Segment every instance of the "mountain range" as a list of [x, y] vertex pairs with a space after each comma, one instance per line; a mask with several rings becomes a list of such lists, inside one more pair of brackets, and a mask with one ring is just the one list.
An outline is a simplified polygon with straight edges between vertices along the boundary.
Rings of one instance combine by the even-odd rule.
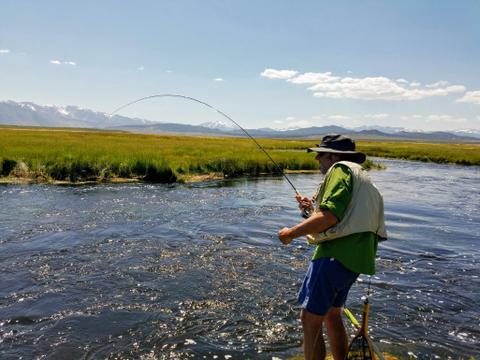
[[[197, 135], [232, 136], [245, 136], [245, 132], [233, 124], [229, 125], [221, 121], [215, 121], [194, 125], [153, 121], [137, 118], [133, 118], [117, 115], [111, 116], [107, 113], [84, 109], [74, 106], [61, 107], [52, 105], [40, 105], [30, 102], [0, 101], [0, 125], [22, 126], [57, 127], [69, 127], [127, 131], [145, 133], [167, 133]], [[401, 128], [376, 127], [346, 128], [334, 125], [327, 126], [280, 130], [271, 128], [245, 129], [251, 136], [262, 138], [311, 138], [317, 139], [323, 135], [330, 133], [340, 133], [351, 136], [356, 139], [401, 140], [413, 140], [436, 141], [480, 142], [480, 130], [461, 130], [449, 132], [436, 131], [432, 132], [408, 131]]]

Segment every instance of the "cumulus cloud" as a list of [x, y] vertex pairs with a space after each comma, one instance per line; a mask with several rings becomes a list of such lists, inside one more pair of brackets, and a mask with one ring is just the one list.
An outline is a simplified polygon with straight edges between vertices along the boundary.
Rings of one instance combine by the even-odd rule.
[[214, 81], [217, 82], [222, 82], [225, 80], [222, 78], [215, 78]]
[[287, 70], [285, 70], [265, 69], [261, 74], [261, 76], [266, 77], [272, 79], [288, 79], [298, 74], [299, 73], [297, 71]]
[[438, 84], [434, 87], [421, 87], [421, 83], [415, 81], [411, 83], [404, 79], [399, 79], [395, 80], [380, 76], [359, 78], [360, 77], [345, 77], [333, 75], [331, 72], [317, 73], [309, 72], [301, 74], [292, 70], [283, 70], [267, 69], [260, 75], [272, 79], [281, 79], [293, 84], [302, 85], [309, 85], [308, 90], [312, 91], [314, 97], [322, 98], [345, 99], [372, 100], [417, 100], [432, 97], [446, 96], [455, 93], [461, 93], [465, 91], [465, 87], [461, 85], [444, 85]]
[[299, 75], [293, 78], [290, 78], [286, 81], [296, 84], [315, 84], [322, 83], [335, 82], [342, 78], [334, 76], [333, 75], [332, 77], [331, 72], [321, 73], [315, 73], [310, 72]]
[[6, 54], [10, 53], [10, 50], [8, 49], [0, 49], [0, 54]]
[[480, 105], [480, 91], [469, 91], [465, 93], [463, 97], [460, 98], [456, 101], [459, 102], [470, 103]]
[[57, 60], [51, 60], [50, 63], [53, 64], [57, 65], [61, 65], [61, 61]]

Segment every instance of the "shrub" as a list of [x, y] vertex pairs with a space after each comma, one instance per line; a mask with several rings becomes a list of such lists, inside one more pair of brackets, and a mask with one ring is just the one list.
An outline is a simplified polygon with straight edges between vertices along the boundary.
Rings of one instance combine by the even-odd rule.
[[18, 163], [14, 160], [7, 159], [3, 159], [0, 165], [0, 169], [2, 177], [3, 176], [8, 176], [13, 169], [14, 169], [17, 164]]

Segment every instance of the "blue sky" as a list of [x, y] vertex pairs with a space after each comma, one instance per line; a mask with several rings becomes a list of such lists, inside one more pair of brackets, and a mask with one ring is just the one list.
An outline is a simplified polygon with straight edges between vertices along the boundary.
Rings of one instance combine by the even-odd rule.
[[[0, 2], [0, 100], [29, 101], [41, 104], [74, 105], [108, 113], [127, 102], [152, 94], [177, 93], [198, 98], [217, 107], [248, 128], [271, 127], [277, 128], [318, 126], [334, 124], [348, 127], [376, 125], [429, 130], [480, 129], [480, 1], [409, 1], [199, 1], [4, 1]], [[122, 114], [155, 120], [197, 124], [205, 121], [224, 120], [210, 110], [176, 99], [156, 99], [127, 108]]]

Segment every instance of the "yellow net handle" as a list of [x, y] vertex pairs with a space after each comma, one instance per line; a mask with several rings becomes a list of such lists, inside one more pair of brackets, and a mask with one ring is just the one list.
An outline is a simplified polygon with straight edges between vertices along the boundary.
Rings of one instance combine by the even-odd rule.
[[[356, 329], [360, 329], [361, 327], [360, 323], [357, 320], [353, 314], [348, 308], [344, 307], [343, 310], [344, 313], [351, 322], [355, 327]], [[385, 360], [385, 359], [382, 353], [373, 341], [372, 340], [371, 344], [374, 351], [380, 360]]]

